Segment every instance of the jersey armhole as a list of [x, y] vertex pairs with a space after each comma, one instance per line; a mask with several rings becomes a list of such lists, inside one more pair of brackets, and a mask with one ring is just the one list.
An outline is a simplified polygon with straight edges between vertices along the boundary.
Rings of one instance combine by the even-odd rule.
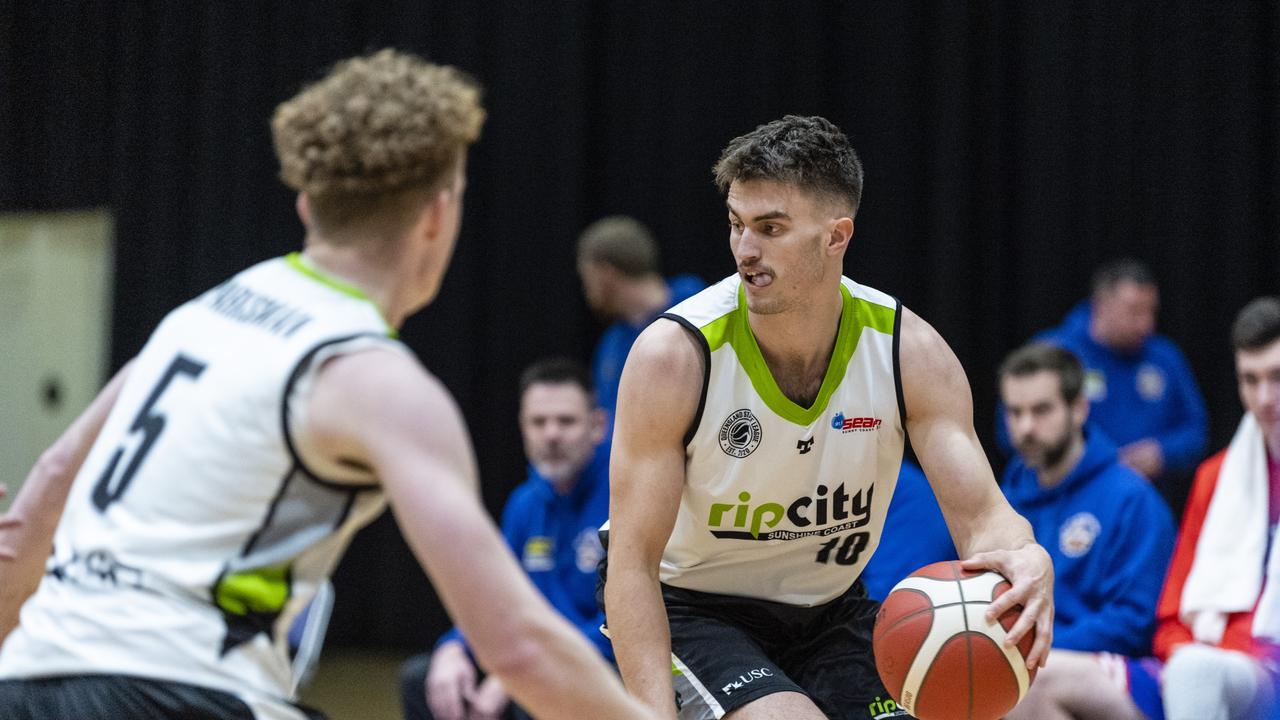
[[281, 413], [282, 435], [291, 459], [303, 476], [320, 485], [336, 490], [369, 490], [379, 488], [377, 481], [369, 482], [345, 481], [324, 477], [315, 471], [305, 462], [297, 448], [291, 426], [290, 399], [298, 383], [307, 373], [318, 369], [317, 358], [322, 362], [337, 356], [337, 353], [327, 353], [321, 358], [323, 351], [332, 349], [340, 345], [360, 340], [373, 341], [366, 348], [374, 342], [388, 343], [387, 336], [375, 333], [358, 333], [325, 340], [309, 349], [298, 362], [290, 373], [285, 385], [281, 400]]
[[663, 313], [659, 318], [674, 321], [693, 335], [702, 354], [703, 366], [703, 379], [697, 409], [691, 423], [684, 436], [684, 444], [687, 449], [693, 440], [701, 421], [705, 406], [709, 382], [711, 358], [709, 346], [706, 338], [701, 331], [684, 317], [670, 313]]
[[895, 311], [892, 335], [892, 358], [893, 374], [900, 421], [904, 436], [906, 436], [907, 418], [900, 366], [900, 352], [901, 322], [903, 311], [901, 301], [894, 297]]

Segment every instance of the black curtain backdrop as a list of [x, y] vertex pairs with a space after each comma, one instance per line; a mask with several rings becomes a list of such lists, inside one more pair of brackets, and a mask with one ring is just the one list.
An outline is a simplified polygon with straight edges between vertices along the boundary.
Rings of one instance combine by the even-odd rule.
[[[1280, 268], [1280, 10], [1275, 3], [786, 2], [506, 1], [93, 3], [0, 0], [0, 211], [109, 206], [118, 222], [112, 365], [134, 355], [165, 311], [249, 264], [297, 248], [303, 237], [290, 194], [277, 180], [267, 125], [273, 107], [344, 56], [392, 45], [462, 67], [486, 84], [490, 120], [471, 158], [466, 217], [459, 248], [438, 301], [404, 328], [403, 337], [455, 393], [467, 416], [480, 459], [486, 503], [495, 514], [524, 471], [515, 417], [517, 373], [530, 361], [555, 352], [586, 358], [601, 327], [584, 306], [574, 271], [573, 246], [578, 230], [605, 213], [630, 213], [650, 224], [660, 239], [666, 268], [716, 279], [732, 272], [722, 200], [711, 183], [710, 168], [728, 139], [783, 114], [823, 114], [848, 132], [866, 164], [866, 191], [845, 269], [853, 278], [896, 295], [937, 327], [962, 360], [974, 388], [977, 430], [991, 437], [995, 367], [1004, 354], [1060, 317], [1083, 295], [1096, 264], [1123, 254], [1150, 262], [1162, 285], [1161, 328], [1185, 349], [1210, 404], [1214, 448], [1225, 445], [1239, 416], [1227, 333], [1235, 312], [1252, 296], [1276, 292]], [[336, 576], [339, 598], [331, 635], [335, 642], [425, 647], [448, 622], [388, 516], [360, 534]]]

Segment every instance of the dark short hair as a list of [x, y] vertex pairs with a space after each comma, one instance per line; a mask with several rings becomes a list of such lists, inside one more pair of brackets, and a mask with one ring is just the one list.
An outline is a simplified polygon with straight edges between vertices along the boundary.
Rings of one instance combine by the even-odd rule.
[[732, 182], [740, 180], [769, 180], [796, 186], [804, 190], [836, 200], [852, 215], [856, 214], [861, 198], [863, 183], [863, 169], [857, 154], [842, 131], [828, 120], [818, 116], [806, 117], [788, 115], [779, 120], [768, 123], [730, 141], [713, 168], [716, 183], [721, 192], [727, 192]]
[[658, 247], [650, 231], [643, 223], [629, 216], [616, 215], [600, 219], [588, 226], [578, 238], [578, 261], [600, 262], [612, 267], [629, 277], [638, 277], [658, 273], [660, 263]]
[[1262, 349], [1280, 337], [1280, 296], [1267, 296], [1254, 299], [1241, 309], [1233, 323], [1231, 337], [1234, 351], [1248, 351]]
[[1137, 259], [1129, 257], [1112, 260], [1099, 267], [1093, 274], [1091, 288], [1094, 295], [1110, 291], [1121, 282], [1130, 282], [1140, 285], [1157, 286], [1155, 277], [1148, 265]]
[[1005, 377], [1023, 377], [1046, 371], [1057, 374], [1063, 399], [1068, 403], [1072, 403], [1080, 396], [1084, 381], [1084, 369], [1078, 358], [1068, 350], [1046, 342], [1033, 342], [1019, 348], [1006, 357], [999, 369], [999, 377], [1002, 381]]
[[589, 404], [594, 405], [594, 393], [589, 373], [582, 363], [567, 357], [553, 357], [537, 361], [526, 368], [521, 375], [519, 385], [521, 398], [533, 384], [570, 384], [578, 386], [588, 396]]

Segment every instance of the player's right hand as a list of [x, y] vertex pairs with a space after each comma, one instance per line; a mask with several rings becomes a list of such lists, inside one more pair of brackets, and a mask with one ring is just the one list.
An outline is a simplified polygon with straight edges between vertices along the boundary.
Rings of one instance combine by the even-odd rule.
[[466, 698], [474, 693], [477, 677], [476, 670], [461, 642], [451, 640], [441, 645], [433, 654], [426, 678], [425, 689], [428, 707], [436, 720], [467, 720]]

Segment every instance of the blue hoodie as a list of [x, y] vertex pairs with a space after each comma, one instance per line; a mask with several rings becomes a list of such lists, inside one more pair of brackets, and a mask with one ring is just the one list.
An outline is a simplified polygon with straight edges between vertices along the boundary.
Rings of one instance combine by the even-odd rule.
[[[1191, 471], [1204, 456], [1208, 439], [1208, 418], [1204, 401], [1186, 359], [1170, 339], [1160, 335], [1151, 336], [1136, 354], [1121, 354], [1095, 341], [1089, 334], [1091, 302], [1087, 300], [1078, 304], [1060, 325], [1037, 335], [1034, 340], [1053, 343], [1074, 353], [1086, 368], [1085, 391], [1091, 402], [1090, 419], [1120, 446], [1145, 438], [1154, 438], [1161, 445], [1166, 473]], [[1012, 451], [1002, 410], [997, 420], [998, 442], [1007, 454]]]
[[1155, 608], [1174, 545], [1175, 527], [1170, 510], [1153, 486], [1131, 469], [1118, 463], [1116, 445], [1096, 428], [1085, 427], [1085, 450], [1079, 462], [1056, 487], [1041, 489], [1036, 472], [1015, 456], [1004, 474], [1003, 489], [1012, 507], [1031, 523], [1036, 540], [1051, 554], [1055, 573], [1054, 647], [1083, 651], [1106, 651], [1131, 656], [1149, 655], [1155, 620]]
[[[604, 616], [595, 600], [597, 565], [604, 553], [597, 532], [608, 516], [609, 488], [608, 478], [609, 446], [603, 442], [580, 475], [576, 484], [567, 495], [557, 495], [550, 481], [529, 466], [527, 480], [515, 489], [505, 505], [501, 525], [503, 535], [532, 582], [548, 601], [596, 647], [606, 659], [613, 661], [612, 645], [599, 631]], [[441, 636], [436, 645], [452, 640], [465, 640], [456, 627]]]
[[656, 318], [672, 306], [696, 294], [705, 288], [705, 283], [696, 275], [686, 274], [670, 278], [667, 282], [671, 296], [669, 305], [638, 324], [634, 325], [624, 320], [613, 323], [605, 330], [597, 344], [592, 361], [592, 381], [598, 397], [598, 404], [609, 413], [610, 428], [615, 414], [620, 377], [629, 350], [640, 333]]

